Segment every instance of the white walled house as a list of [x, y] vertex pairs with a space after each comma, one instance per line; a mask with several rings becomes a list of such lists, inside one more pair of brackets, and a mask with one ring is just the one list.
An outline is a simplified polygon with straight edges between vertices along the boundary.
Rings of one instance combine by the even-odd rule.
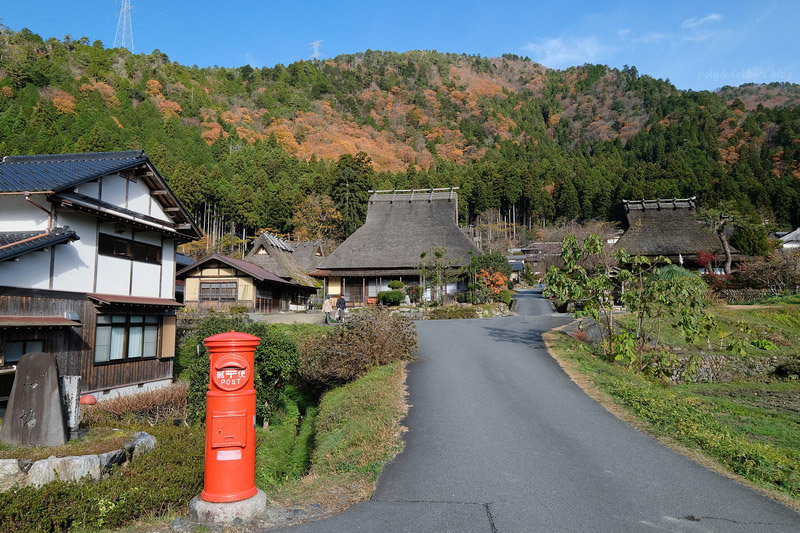
[[201, 237], [199, 229], [143, 151], [124, 152], [5, 157], [0, 163], [0, 396], [7, 396], [16, 363], [24, 352], [42, 351], [56, 354], [60, 375], [81, 375], [81, 393], [102, 396], [164, 385], [172, 380], [172, 359], [175, 354], [175, 309], [180, 305], [175, 300], [176, 245]]

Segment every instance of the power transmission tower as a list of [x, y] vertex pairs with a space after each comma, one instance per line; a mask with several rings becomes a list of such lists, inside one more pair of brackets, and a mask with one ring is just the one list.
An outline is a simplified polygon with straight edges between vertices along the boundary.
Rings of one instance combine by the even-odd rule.
[[312, 47], [312, 54], [311, 56], [313, 60], [318, 60], [320, 55], [319, 48], [321, 44], [324, 41], [320, 40], [315, 40], [308, 44]]
[[120, 4], [118, 23], [115, 36], [114, 45], [115, 48], [119, 48], [123, 47], [134, 53], [133, 37], [132, 32], [131, 13], [132, 9], [130, 5], [130, 0], [121, 0], [121, 6]]

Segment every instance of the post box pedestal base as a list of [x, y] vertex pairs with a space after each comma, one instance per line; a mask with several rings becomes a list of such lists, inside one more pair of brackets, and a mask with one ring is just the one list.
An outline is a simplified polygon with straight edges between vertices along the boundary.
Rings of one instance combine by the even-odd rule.
[[258, 518], [262, 518], [266, 515], [267, 505], [266, 493], [259, 489], [255, 496], [239, 501], [223, 503], [208, 502], [202, 499], [199, 495], [194, 497], [189, 504], [189, 519], [193, 522], [206, 525], [244, 525]]

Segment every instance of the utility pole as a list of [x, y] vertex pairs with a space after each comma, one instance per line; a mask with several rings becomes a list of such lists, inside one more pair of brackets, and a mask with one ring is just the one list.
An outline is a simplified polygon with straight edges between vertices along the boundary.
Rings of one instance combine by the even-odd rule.
[[130, 5], [130, 0], [121, 0], [121, 3], [119, 11], [118, 23], [115, 36], [114, 45], [115, 48], [126, 48], [129, 52], [134, 53], [134, 48], [132, 31], [131, 14], [132, 9]]

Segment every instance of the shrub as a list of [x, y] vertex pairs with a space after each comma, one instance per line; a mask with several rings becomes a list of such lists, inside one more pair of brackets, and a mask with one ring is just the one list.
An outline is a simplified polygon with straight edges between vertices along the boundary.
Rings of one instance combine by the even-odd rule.
[[501, 302], [505, 303], [506, 305], [510, 307], [514, 296], [514, 290], [504, 289], [497, 295], [496, 299]]
[[378, 293], [378, 300], [381, 304], [391, 306], [397, 306], [403, 301], [405, 297], [405, 293], [401, 290], [391, 290], [389, 291], [382, 291]]
[[411, 303], [414, 304], [420, 302], [420, 286], [416, 285], [405, 286], [405, 291], [408, 296]]
[[394, 290], [401, 289], [404, 287], [404, 283], [401, 281], [397, 280], [393, 280], [388, 283], [389, 288]]
[[82, 406], [81, 411], [83, 424], [90, 427], [113, 426], [126, 421], [133, 420], [151, 425], [167, 421], [179, 420], [186, 421], [187, 417], [187, 394], [189, 383], [181, 382], [162, 388], [135, 394], [120, 396], [102, 401], [95, 405]]
[[[246, 324], [239, 318], [227, 319], [213, 316], [201, 321], [196, 334], [185, 342], [181, 349], [182, 356], [195, 359], [191, 362], [189, 369], [190, 384], [188, 394], [188, 419], [193, 422], [199, 422], [205, 418], [206, 395], [209, 378], [209, 354], [203, 343], [203, 339], [215, 334], [233, 330], [254, 335], [262, 339], [255, 353], [254, 387], [256, 391], [256, 413], [259, 418], [266, 421], [273, 413], [278, 400], [280, 386], [290, 379], [299, 366], [299, 356], [296, 344], [278, 328], [272, 325], [261, 323]], [[196, 353], [198, 345], [200, 357]]]
[[300, 377], [313, 386], [325, 386], [349, 382], [365, 374], [370, 368], [399, 360], [405, 360], [414, 358], [417, 346], [417, 336], [413, 322], [406, 317], [393, 315], [387, 308], [375, 307], [358, 314], [354, 314], [346, 324], [320, 337], [308, 337], [301, 347], [302, 359], [299, 372]]
[[469, 319], [478, 318], [479, 308], [475, 307], [449, 306], [431, 309], [430, 314], [430, 319]]
[[123, 468], [116, 466], [108, 477], [92, 482], [70, 483], [58, 480], [40, 487], [21, 487], [0, 493], [0, 531], [63, 531], [73, 529], [89, 531], [119, 527], [129, 524], [146, 515], [160, 515], [170, 511], [184, 512], [189, 500], [200, 492], [203, 486], [204, 446], [205, 433], [201, 429], [182, 426], [160, 425], [146, 430], [157, 438], [157, 446]]

